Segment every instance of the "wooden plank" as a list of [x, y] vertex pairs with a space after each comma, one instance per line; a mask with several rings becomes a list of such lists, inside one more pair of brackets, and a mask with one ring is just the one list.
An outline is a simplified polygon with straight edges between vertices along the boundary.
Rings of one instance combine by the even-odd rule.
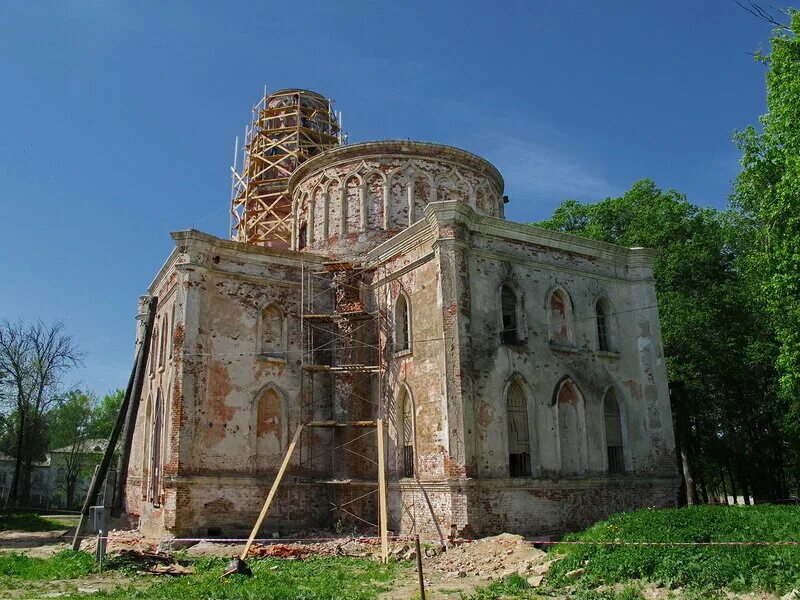
[[272, 485], [269, 493], [242, 553], [240, 557], [242, 561], [245, 559], [254, 540], [260, 528], [277, 491], [278, 487], [290, 460], [295, 447], [296, 446], [303, 428], [302, 422], [298, 427], [291, 441], [281, 466]]
[[378, 462], [379, 495], [380, 515], [381, 557], [384, 564], [388, 563], [389, 546], [388, 543], [388, 514], [386, 489], [385, 466], [384, 433], [384, 422], [382, 418], [377, 421], [377, 440]]
[[376, 426], [376, 421], [347, 421], [343, 422], [333, 421], [313, 421], [305, 424], [306, 427], [330, 428], [335, 427], [358, 427], [367, 428]]

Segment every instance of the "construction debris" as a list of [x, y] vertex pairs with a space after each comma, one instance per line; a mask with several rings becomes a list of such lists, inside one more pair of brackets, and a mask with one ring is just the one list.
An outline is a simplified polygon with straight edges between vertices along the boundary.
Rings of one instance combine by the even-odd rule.
[[433, 558], [426, 564], [426, 572], [439, 573], [446, 577], [455, 578], [471, 576], [481, 577], [485, 579], [500, 579], [515, 574], [525, 577], [543, 574], [549, 561], [546, 552], [535, 548], [520, 535], [506, 533], [471, 542], [460, 544]]
[[194, 573], [194, 568], [191, 566], [185, 566], [180, 564], [172, 557], [168, 555], [127, 549], [129, 550], [122, 550], [113, 557], [114, 563], [135, 566], [138, 574], [147, 575], [185, 575]]

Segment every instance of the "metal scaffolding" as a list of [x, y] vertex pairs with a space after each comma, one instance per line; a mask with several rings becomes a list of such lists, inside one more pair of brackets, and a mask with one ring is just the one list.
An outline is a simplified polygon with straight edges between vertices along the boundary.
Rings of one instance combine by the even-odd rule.
[[[328, 432], [325, 444], [320, 444], [309, 434], [301, 448], [301, 470], [318, 474], [328, 489], [328, 500], [334, 523], [343, 522], [378, 530], [384, 536], [386, 529], [386, 509], [384, 427], [387, 414], [384, 396], [386, 363], [379, 344], [385, 317], [381, 310], [368, 305], [366, 289], [375, 268], [346, 262], [328, 262], [321, 270], [305, 272], [303, 282], [301, 325], [304, 348], [303, 354], [302, 421], [317, 428], [325, 427]], [[380, 512], [378, 523], [370, 521], [364, 510], [377, 492]]]
[[237, 165], [239, 145], [237, 137], [232, 170], [231, 215], [231, 239], [258, 245], [287, 249], [291, 246], [291, 200], [287, 193], [288, 179], [301, 164], [314, 156], [341, 144], [340, 116], [334, 113], [329, 99], [308, 90], [288, 89], [265, 94], [253, 108], [252, 122], [245, 130], [241, 168]]

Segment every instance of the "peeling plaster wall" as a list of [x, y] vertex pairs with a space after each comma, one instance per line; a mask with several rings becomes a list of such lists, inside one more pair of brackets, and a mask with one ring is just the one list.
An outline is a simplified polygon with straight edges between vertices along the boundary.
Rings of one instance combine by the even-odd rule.
[[[150, 291], [159, 297], [158, 323], [177, 301], [171, 366], [148, 377], [143, 399], [152, 396], [158, 388], [168, 389], [170, 377], [177, 382], [166, 405], [165, 451], [161, 490], [157, 498], [147, 499], [153, 429], [153, 420], [144, 400], [137, 421], [128, 491], [128, 511], [140, 517], [143, 531], [206, 533], [213, 530], [242, 531], [249, 529], [287, 448], [289, 435], [301, 421], [300, 319], [299, 315], [301, 260], [308, 266], [319, 264], [319, 258], [225, 242], [198, 232], [175, 233], [177, 247], [167, 271], [162, 273]], [[287, 502], [273, 512], [276, 521], [291, 516], [302, 523], [320, 521], [326, 512], [318, 486], [307, 484], [286, 490]], [[272, 305], [283, 307], [284, 346], [274, 352], [263, 354], [261, 318], [265, 307]], [[288, 474], [298, 476], [299, 466]]]
[[459, 201], [473, 207], [481, 214], [503, 217], [503, 179], [490, 163], [465, 151], [445, 146], [416, 142], [387, 141], [358, 144], [329, 151], [305, 163], [292, 177], [289, 184], [295, 219], [293, 248], [299, 249], [299, 230], [305, 228], [308, 249], [332, 257], [357, 257], [422, 219], [427, 205], [438, 201]]

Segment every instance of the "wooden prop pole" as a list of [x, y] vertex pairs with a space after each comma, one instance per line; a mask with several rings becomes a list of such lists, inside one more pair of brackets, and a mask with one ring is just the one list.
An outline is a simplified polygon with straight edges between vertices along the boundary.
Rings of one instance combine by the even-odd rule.
[[252, 530], [244, 549], [239, 558], [244, 561], [257, 534], [260, 529], [264, 519], [273, 500], [285, 471], [288, 465], [303, 428], [302, 422], [298, 427], [292, 439], [280, 468], [272, 485], [266, 500], [262, 508], [258, 518]]
[[388, 517], [386, 488], [385, 465], [384, 434], [384, 422], [382, 418], [377, 421], [377, 433], [378, 467], [379, 493], [380, 519], [381, 553], [381, 557], [384, 564], [388, 563], [389, 546], [388, 543]]

